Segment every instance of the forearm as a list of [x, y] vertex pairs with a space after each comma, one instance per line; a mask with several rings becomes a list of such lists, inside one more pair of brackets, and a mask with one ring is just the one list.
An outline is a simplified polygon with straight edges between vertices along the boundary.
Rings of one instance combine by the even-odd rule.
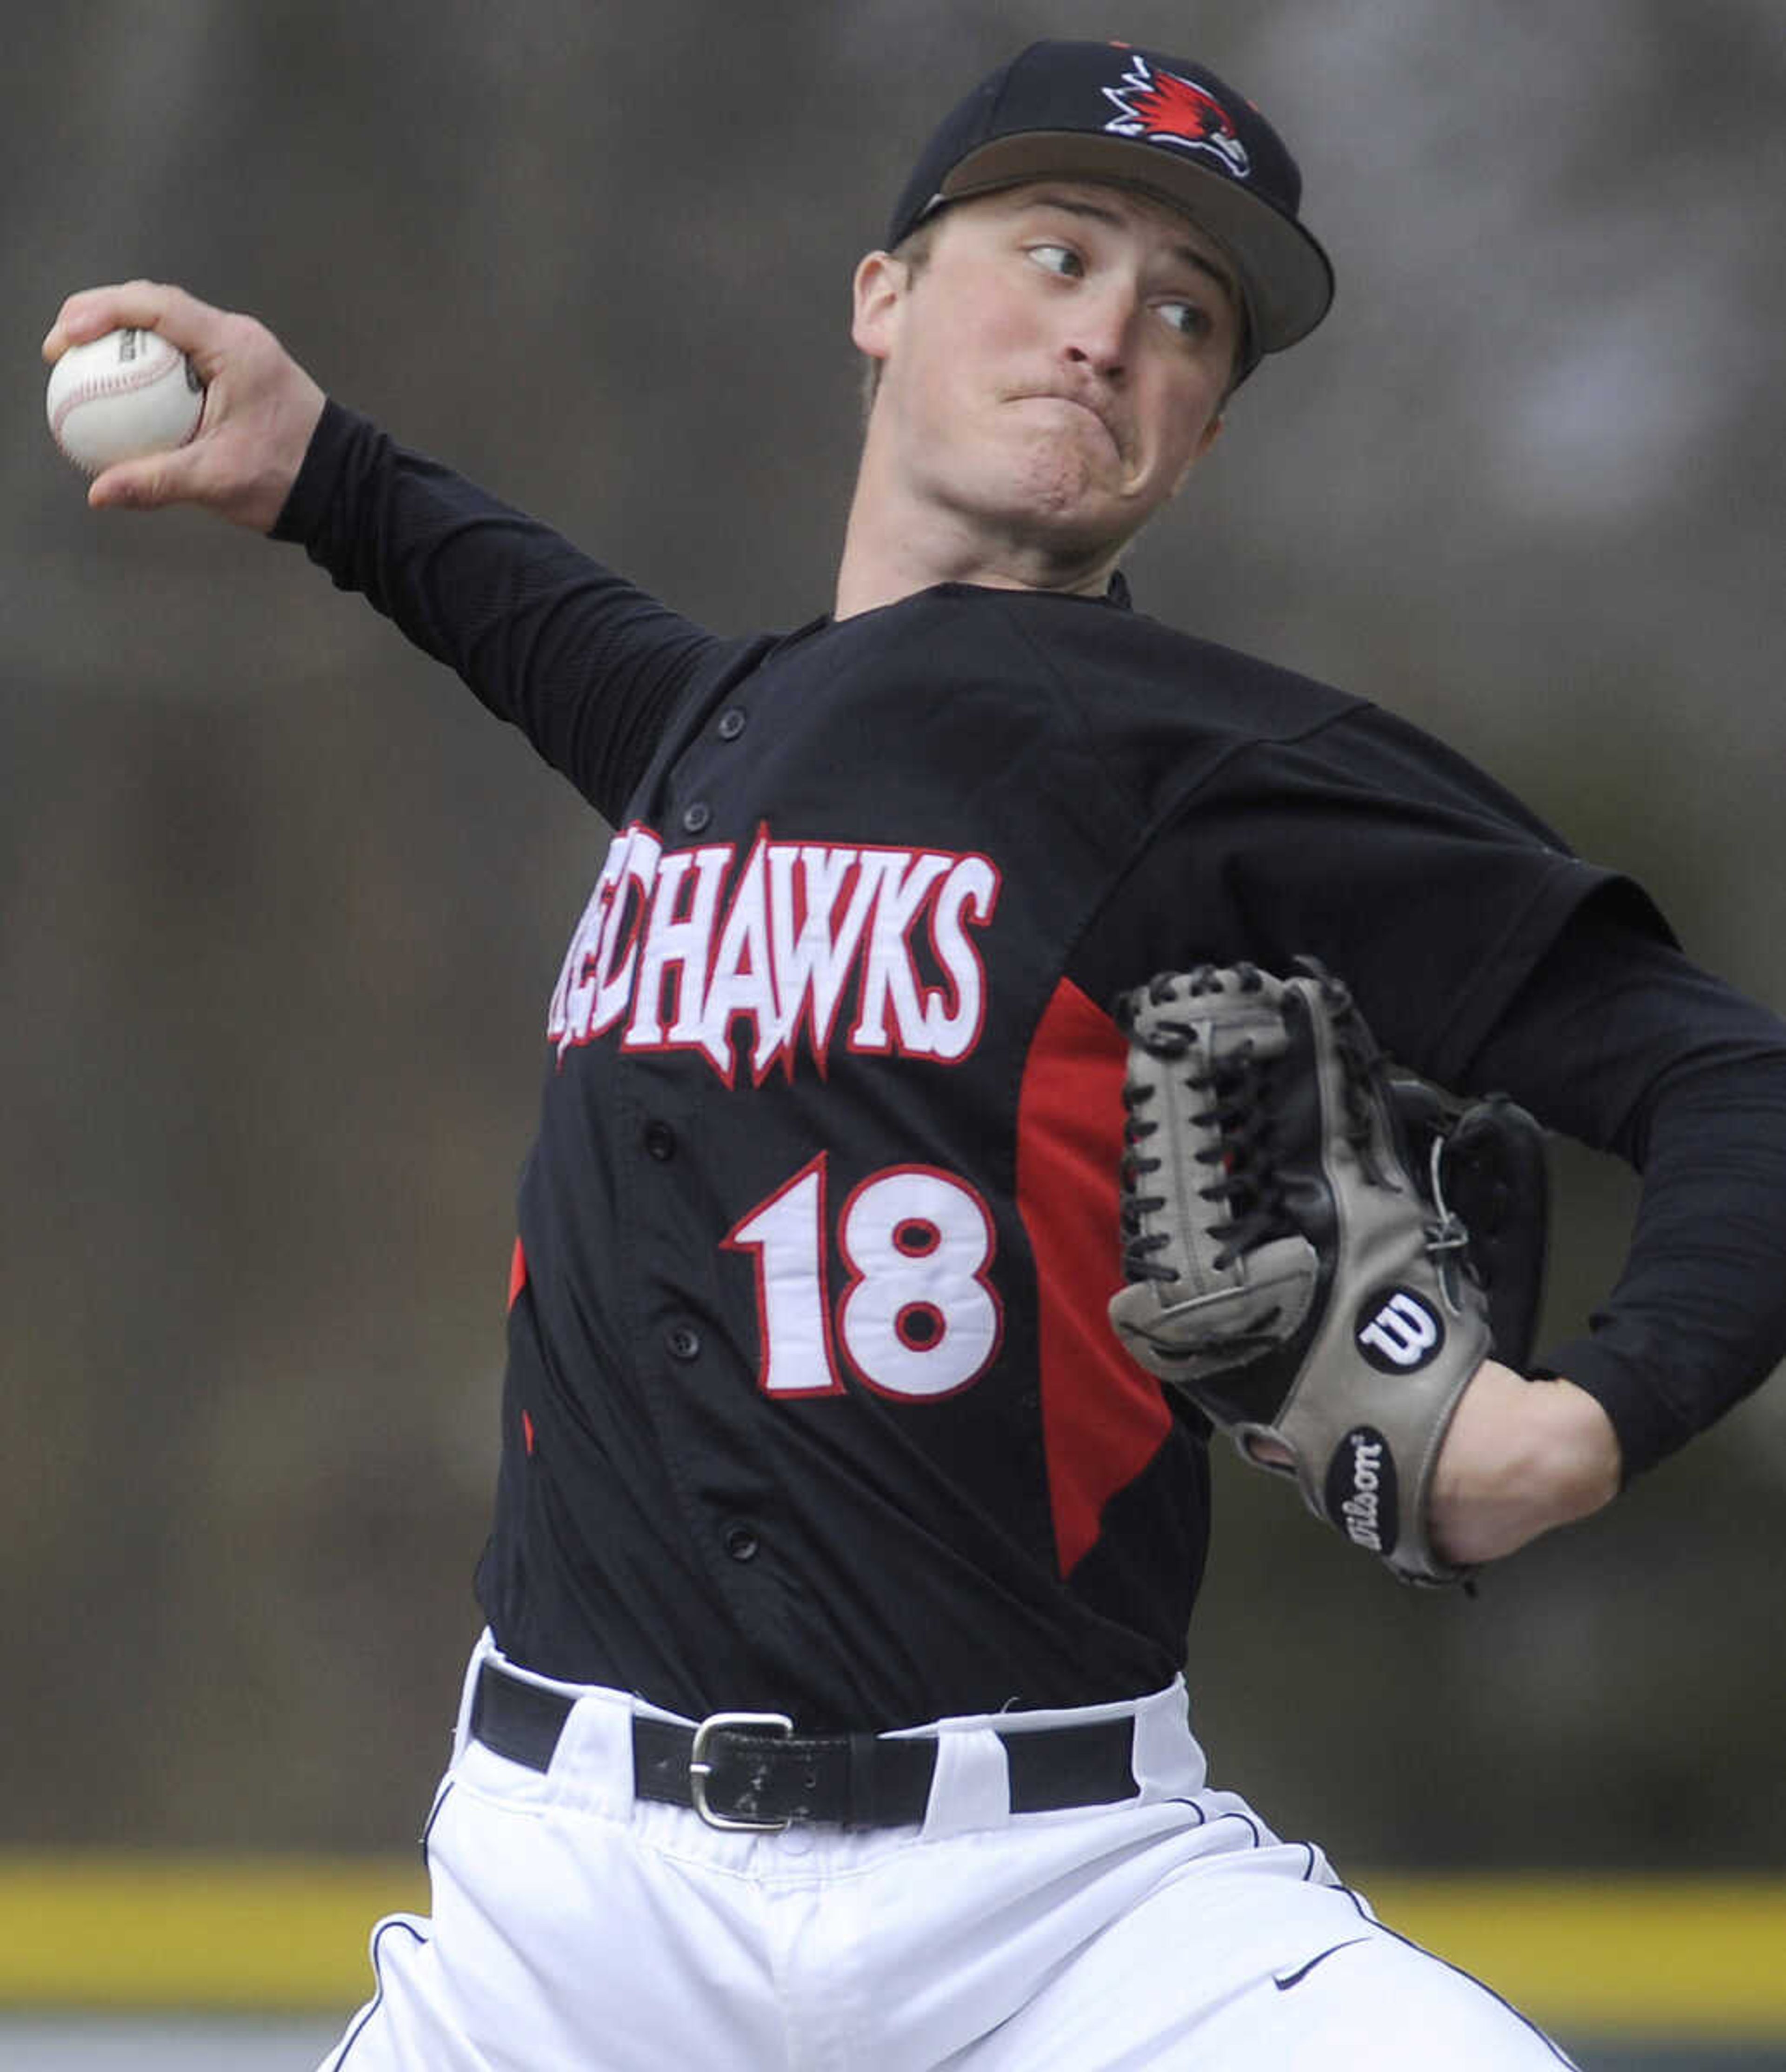
[[1643, 1185], [1629, 1251], [1616, 1286], [1592, 1314], [1588, 1331], [1545, 1350], [1545, 1371], [1566, 1372], [1603, 1405], [1620, 1432], [1628, 1478], [1660, 1462], [1759, 1386], [1786, 1355], [1786, 1059], [1760, 1055], [1684, 1070], [1657, 1102], [1648, 1131]]
[[1558, 947], [1479, 1055], [1475, 1071], [1509, 1089], [1547, 1123], [1636, 1166], [1644, 1178], [1629, 1252], [1616, 1285], [1593, 1312], [1588, 1330], [1543, 1350], [1537, 1371], [1566, 1376], [1602, 1404], [1619, 1434], [1628, 1478], [1665, 1458], [1755, 1388], [1786, 1354], [1786, 1030], [1775, 1016], [1660, 945], [1613, 937]]
[[340, 587], [358, 591], [424, 651], [455, 669], [489, 709], [522, 729], [540, 752], [611, 819], [616, 816], [666, 713], [714, 639], [578, 549], [549, 527], [504, 504], [445, 467], [401, 448], [370, 424], [331, 403], [324, 411], [274, 534], [299, 542]]
[[1477, 1066], [1560, 1127], [1640, 1166], [1644, 1177], [1629, 1255], [1616, 1287], [1594, 1313], [1589, 1330], [1545, 1351], [1530, 1383], [1491, 1365], [1465, 1392], [1440, 1457], [1432, 1500], [1435, 1531], [1456, 1560], [1485, 1560], [1599, 1507], [1632, 1475], [1666, 1457], [1759, 1383], [1786, 1354], [1786, 1034], [1775, 1018], [1660, 946], [1613, 935], [1552, 957], [1484, 1049]]
[[1617, 1289], [1595, 1313], [1590, 1332], [1549, 1351], [1538, 1378], [1527, 1382], [1491, 1362], [1463, 1395], [1439, 1458], [1431, 1500], [1434, 1533], [1452, 1560], [1467, 1564], [1498, 1557], [1546, 1531], [1589, 1515], [1611, 1498], [1630, 1475], [1665, 1457], [1766, 1378], [1786, 1349], [1786, 1061], [1762, 1054], [1698, 1067], [1654, 1104], [1644, 1186], [1631, 1252]]

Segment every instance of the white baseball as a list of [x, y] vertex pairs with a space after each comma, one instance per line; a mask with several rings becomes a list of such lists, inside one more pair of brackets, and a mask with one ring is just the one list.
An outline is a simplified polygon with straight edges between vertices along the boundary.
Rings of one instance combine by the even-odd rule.
[[47, 397], [47, 416], [51, 435], [67, 458], [92, 475], [118, 462], [183, 446], [199, 429], [204, 400], [204, 385], [184, 355], [154, 331], [134, 327], [118, 330], [66, 351], [51, 369]]

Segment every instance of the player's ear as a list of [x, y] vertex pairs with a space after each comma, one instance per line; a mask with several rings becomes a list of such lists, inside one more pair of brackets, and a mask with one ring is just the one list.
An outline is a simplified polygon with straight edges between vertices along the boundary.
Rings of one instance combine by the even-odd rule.
[[859, 262], [854, 275], [852, 339], [857, 348], [874, 360], [885, 360], [890, 353], [899, 310], [911, 278], [911, 267], [883, 249], [870, 253]]

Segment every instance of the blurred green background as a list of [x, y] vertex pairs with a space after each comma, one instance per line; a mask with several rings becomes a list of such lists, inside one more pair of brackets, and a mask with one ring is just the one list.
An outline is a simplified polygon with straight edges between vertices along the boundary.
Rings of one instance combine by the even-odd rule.
[[[846, 286], [930, 124], [971, 80], [1034, 34], [1116, 35], [1200, 56], [1262, 103], [1297, 149], [1340, 290], [1327, 327], [1248, 386], [1202, 479], [1130, 567], [1144, 609], [1368, 694], [1446, 735], [1596, 856], [1644, 878], [1697, 956], [1777, 1008], [1786, 1003], [1786, 885], [1780, 857], [1786, 14], [1779, 0], [1130, 0], [1120, 16], [1068, 4], [599, 5], [89, 0], [16, 23], [0, 97], [13, 404], [4, 468], [4, 672], [1, 682], [0, 1620], [11, 1684], [0, 1752], [0, 1847], [383, 1851], [406, 1847], [425, 1815], [476, 1619], [469, 1582], [488, 1513], [512, 1183], [531, 1131], [546, 997], [606, 844], [602, 826], [456, 684], [286, 549], [189, 514], [96, 518], [43, 430], [37, 342], [68, 290], [142, 272], [264, 317], [331, 392], [543, 516], [717, 629], [793, 624], [826, 607], [857, 436]], [[1504, 1564], [1473, 1602], [1403, 1593], [1224, 1457], [1211, 1588], [1191, 1640], [1191, 1685], [1218, 1778], [1351, 1866], [1779, 1871], [1786, 1862], [1785, 1393], [1765, 1391], [1603, 1519]], [[1573, 1328], [1616, 1274], [1633, 1191], [1622, 1171], [1563, 1153], [1551, 1322]]]

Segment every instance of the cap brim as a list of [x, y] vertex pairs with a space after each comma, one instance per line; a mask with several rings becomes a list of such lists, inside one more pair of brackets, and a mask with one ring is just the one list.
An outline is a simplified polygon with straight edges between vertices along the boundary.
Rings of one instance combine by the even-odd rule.
[[1032, 179], [1072, 175], [1112, 183], [1150, 194], [1183, 214], [1222, 247], [1232, 259], [1240, 278], [1255, 348], [1262, 353], [1282, 350], [1303, 338], [1319, 323], [1333, 300], [1333, 273], [1324, 250], [1302, 227], [1226, 175], [1204, 167], [1173, 146], [1078, 132], [1035, 131], [1002, 137], [967, 154], [945, 177], [939, 199], [957, 200]]

